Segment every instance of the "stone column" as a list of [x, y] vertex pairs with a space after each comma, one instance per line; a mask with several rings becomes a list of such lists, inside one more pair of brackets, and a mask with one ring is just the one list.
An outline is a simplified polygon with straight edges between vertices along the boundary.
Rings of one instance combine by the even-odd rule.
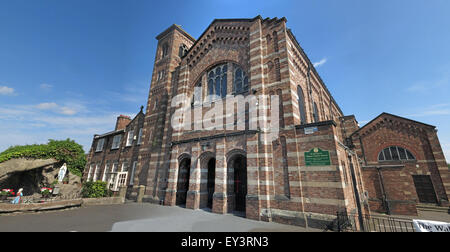
[[200, 203], [200, 194], [201, 172], [201, 163], [198, 157], [194, 158], [194, 155], [191, 160], [190, 174], [189, 183], [189, 191], [187, 192], [186, 207], [186, 208], [193, 209], [199, 209]]
[[224, 214], [228, 212], [227, 199], [227, 169], [226, 152], [225, 154], [226, 148], [225, 138], [223, 141], [219, 142], [216, 146], [216, 153], [215, 186], [215, 190], [213, 196], [213, 207], [212, 212], [217, 213]]
[[170, 161], [170, 165], [168, 177], [168, 185], [166, 191], [164, 203], [164, 205], [168, 206], [172, 206], [176, 205], [176, 200], [177, 184], [178, 176], [177, 178], [179, 165], [178, 159], [174, 156], [176, 155], [172, 155], [172, 159]]

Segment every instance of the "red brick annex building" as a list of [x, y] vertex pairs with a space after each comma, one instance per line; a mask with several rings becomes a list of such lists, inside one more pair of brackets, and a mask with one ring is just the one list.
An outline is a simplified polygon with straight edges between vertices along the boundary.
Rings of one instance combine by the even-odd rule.
[[[183, 205], [191, 209], [210, 209], [215, 213], [242, 212], [248, 218], [265, 221], [273, 221], [313, 227], [334, 219], [338, 210], [353, 213], [387, 212], [393, 214], [417, 215], [416, 204], [423, 203], [449, 207], [450, 175], [434, 126], [384, 113], [360, 129], [354, 116], [345, 116], [332, 96], [291, 31], [286, 26], [286, 18], [263, 19], [259, 16], [252, 19], [215, 19], [197, 41], [175, 24], [157, 36], [158, 44], [146, 111], [141, 110], [134, 119], [119, 115], [114, 131], [94, 137], [83, 179], [90, 181], [102, 180], [108, 182], [111, 189], [116, 190], [121, 186], [128, 186], [127, 198], [136, 198], [139, 186], [145, 186], [143, 201], [167, 205]], [[245, 108], [245, 127], [196, 128], [215, 102], [210, 100], [209, 106], [199, 106], [195, 97], [205, 100], [206, 95], [217, 95], [219, 101], [227, 97], [261, 97], [278, 95], [278, 101], [260, 98], [255, 101], [259, 108], [256, 120], [251, 117], [253, 100], [248, 99]], [[250, 128], [249, 123], [270, 117], [274, 107], [279, 115], [275, 121], [279, 129], [276, 139], [270, 138], [264, 128]], [[175, 97], [184, 96], [190, 108], [200, 113], [177, 116]], [[214, 121], [226, 119], [231, 127], [237, 124], [240, 109], [233, 106], [231, 112], [223, 109], [223, 116], [215, 117]], [[183, 129], [172, 127], [173, 121], [180, 120], [195, 128]]]

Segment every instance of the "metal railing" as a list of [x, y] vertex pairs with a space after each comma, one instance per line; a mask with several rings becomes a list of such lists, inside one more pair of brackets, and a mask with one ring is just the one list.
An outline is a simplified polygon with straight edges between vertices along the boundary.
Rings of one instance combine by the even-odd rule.
[[366, 215], [348, 214], [345, 212], [338, 212], [336, 219], [326, 225], [324, 231], [349, 232], [415, 232], [412, 220], [408, 219], [389, 216], [373, 215]]

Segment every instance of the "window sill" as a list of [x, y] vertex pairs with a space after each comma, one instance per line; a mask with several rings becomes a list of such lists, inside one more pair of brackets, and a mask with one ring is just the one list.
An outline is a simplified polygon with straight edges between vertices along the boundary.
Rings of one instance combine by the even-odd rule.
[[235, 96], [240, 95], [248, 95], [249, 93], [248, 89], [247, 91], [235, 92], [234, 92], [231, 94]]
[[394, 164], [412, 163], [416, 163], [418, 161], [416, 160], [378, 160], [379, 163]]

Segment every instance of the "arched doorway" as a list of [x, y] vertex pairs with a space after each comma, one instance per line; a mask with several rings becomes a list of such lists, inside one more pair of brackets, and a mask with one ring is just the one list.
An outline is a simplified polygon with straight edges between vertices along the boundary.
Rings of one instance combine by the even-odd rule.
[[229, 172], [228, 171], [229, 176], [228, 180], [229, 186], [227, 191], [232, 194], [233, 200], [233, 211], [238, 212], [245, 213], [246, 209], [247, 184], [247, 162], [245, 154], [236, 153], [230, 157], [228, 162]]
[[187, 196], [187, 192], [189, 191], [190, 169], [191, 163], [191, 159], [189, 158], [185, 158], [180, 162], [178, 172], [177, 188], [176, 197], [176, 205], [180, 205], [181, 206], [186, 205]]
[[215, 189], [215, 176], [216, 160], [215, 158], [211, 158], [208, 162], [208, 173], [207, 186], [208, 198], [207, 207], [211, 209], [213, 208], [213, 196]]

